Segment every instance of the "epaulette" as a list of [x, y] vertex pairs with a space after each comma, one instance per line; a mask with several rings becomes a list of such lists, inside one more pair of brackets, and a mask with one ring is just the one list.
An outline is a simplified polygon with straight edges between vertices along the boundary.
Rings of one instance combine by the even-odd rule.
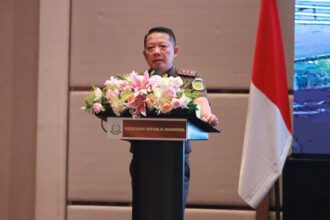
[[179, 70], [178, 73], [178, 75], [182, 75], [186, 76], [195, 77], [197, 75], [197, 71], [193, 70], [188, 70], [182, 69], [184, 70]]

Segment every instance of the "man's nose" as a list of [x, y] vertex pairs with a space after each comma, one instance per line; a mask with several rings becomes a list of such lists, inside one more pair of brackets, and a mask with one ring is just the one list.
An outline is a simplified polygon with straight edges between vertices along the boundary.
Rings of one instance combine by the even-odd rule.
[[156, 54], [160, 54], [161, 52], [161, 51], [160, 47], [155, 47], [154, 53]]

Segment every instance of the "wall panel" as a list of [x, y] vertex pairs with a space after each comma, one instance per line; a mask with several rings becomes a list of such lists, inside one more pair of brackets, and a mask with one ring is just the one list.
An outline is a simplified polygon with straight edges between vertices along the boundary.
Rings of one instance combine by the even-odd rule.
[[85, 92], [72, 92], [70, 96], [70, 122], [69, 131], [70, 135], [69, 139], [68, 170], [68, 200], [81, 201], [106, 201], [127, 202], [131, 200], [131, 189], [129, 171], [129, 166], [131, 155], [129, 151], [129, 143], [124, 141], [107, 139], [106, 134], [101, 128], [100, 119], [85, 112], [79, 109], [83, 103], [84, 96], [88, 94]]
[[68, 103], [69, 87], [68, 83], [69, 73], [70, 11], [70, 0], [40, 0], [39, 42], [38, 93], [38, 125], [36, 169], [37, 174], [36, 183], [36, 194], [35, 207], [36, 213], [35, 220], [65, 220], [66, 196], [67, 158], [68, 118]]
[[197, 204], [210, 204], [225, 205], [229, 206], [234, 205], [239, 205], [244, 206], [245, 204], [237, 194], [239, 174], [246, 116], [248, 94], [219, 94], [215, 95], [210, 95], [210, 99], [213, 110], [220, 120], [220, 125], [222, 130], [222, 134], [211, 134], [208, 141], [197, 141], [193, 143], [193, 150], [190, 155], [191, 159], [191, 187], [190, 194], [188, 198], [188, 203]]
[[[68, 206], [68, 220], [131, 220], [131, 207], [108, 207], [86, 206]], [[206, 220], [253, 220], [255, 216], [255, 212], [253, 211], [222, 210], [202, 209], [186, 209], [185, 214], [185, 220], [199, 220], [201, 219]]]
[[[202, 73], [209, 88], [218, 89], [247, 89], [249, 86], [259, 10], [259, 0], [247, 1], [242, 0], [230, 1], [219, 1], [211, 0], [205, 1], [189, 0], [177, 1], [171, 0], [166, 2], [158, 0], [154, 1], [144, 0], [136, 2], [132, 1], [114, 1], [98, 0], [94, 1], [82, 0], [72, 0], [71, 70], [70, 85], [74, 87], [102, 83], [111, 75], [118, 73], [125, 73], [133, 70], [143, 71], [146, 67], [142, 54], [144, 33], [152, 26], [161, 25], [172, 27], [177, 35], [178, 43], [181, 47], [181, 54], [177, 57], [176, 65], [181, 68], [195, 69]], [[281, 19], [284, 25], [283, 33], [286, 47], [289, 74], [289, 86], [292, 82], [293, 36], [293, 1], [282, 0], [278, 2], [283, 13]]]

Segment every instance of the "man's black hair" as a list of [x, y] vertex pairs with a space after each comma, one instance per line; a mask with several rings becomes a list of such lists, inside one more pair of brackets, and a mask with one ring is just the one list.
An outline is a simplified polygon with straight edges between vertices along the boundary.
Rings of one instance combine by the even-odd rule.
[[146, 44], [147, 38], [150, 34], [155, 33], [165, 33], [169, 35], [171, 42], [172, 40], [173, 46], [176, 46], [176, 38], [174, 33], [171, 29], [164, 27], [158, 26], [160, 27], [155, 27], [151, 28], [145, 36], [144, 39], [144, 47]]

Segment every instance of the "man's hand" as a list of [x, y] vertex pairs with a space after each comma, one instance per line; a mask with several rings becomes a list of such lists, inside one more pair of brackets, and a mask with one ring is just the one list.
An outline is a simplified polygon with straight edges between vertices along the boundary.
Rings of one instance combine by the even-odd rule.
[[198, 104], [200, 107], [200, 113], [201, 119], [209, 123], [210, 125], [215, 126], [219, 124], [218, 118], [211, 112], [211, 109], [207, 98], [203, 97], [199, 97], [194, 100], [194, 104]]
[[218, 119], [214, 114], [210, 113], [206, 113], [201, 115], [201, 119], [207, 122], [211, 125], [214, 126], [218, 125], [219, 121], [218, 123]]

